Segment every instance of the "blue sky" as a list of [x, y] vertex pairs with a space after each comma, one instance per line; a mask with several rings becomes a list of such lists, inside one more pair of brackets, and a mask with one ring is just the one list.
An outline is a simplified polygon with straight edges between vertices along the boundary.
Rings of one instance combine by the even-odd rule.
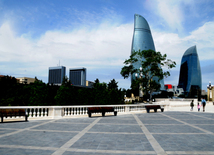
[[133, 31], [134, 13], [144, 16], [150, 26], [154, 41], [156, 50], [163, 54], [167, 53], [168, 58], [177, 62], [177, 67], [171, 70], [171, 76], [165, 79], [165, 83], [177, 85], [178, 83], [181, 58], [185, 51], [190, 47], [196, 45], [202, 72], [202, 88], [205, 89], [209, 81], [213, 82], [214, 72], [213, 70], [214, 66], [214, 12], [213, 8], [214, 4], [214, 0], [62, 0], [44, 0], [40, 1], [36, 0], [0, 0], [0, 74], [18, 77], [36, 77], [48, 83], [48, 67], [54, 67], [60, 64], [66, 67], [67, 73], [67, 77], [69, 68], [83, 67], [87, 68], [87, 80], [93, 81], [97, 78], [102, 82], [108, 82], [114, 78], [117, 81], [120, 88], [130, 88], [130, 79], [123, 79], [120, 74], [124, 60], [130, 56]]

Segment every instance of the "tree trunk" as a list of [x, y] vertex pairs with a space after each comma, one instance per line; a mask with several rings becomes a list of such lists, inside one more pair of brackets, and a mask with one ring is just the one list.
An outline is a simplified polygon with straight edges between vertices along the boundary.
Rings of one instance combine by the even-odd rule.
[[150, 99], [149, 103], [152, 104], [152, 95], [153, 91], [150, 91]]

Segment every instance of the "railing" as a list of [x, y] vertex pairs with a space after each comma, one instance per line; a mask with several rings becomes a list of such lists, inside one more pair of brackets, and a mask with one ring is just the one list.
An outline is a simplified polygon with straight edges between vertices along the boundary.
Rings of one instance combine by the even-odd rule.
[[[134, 111], [140, 111], [145, 110], [145, 104], [137, 104], [135, 105], [95, 105], [77, 106], [27, 106], [13, 107], [15, 106], [0, 107], [0, 109], [25, 109], [26, 113], [26, 116], [27, 114], [29, 118], [59, 118], [71, 116], [85, 115], [89, 114], [87, 112], [87, 108], [90, 107], [114, 107], [115, 111], [116, 111], [119, 113], [126, 113]], [[6, 119], [12, 119], [10, 118], [3, 118]], [[165, 106], [167, 105], [163, 105], [161, 106]], [[14, 118], [16, 117], [11, 117]]]

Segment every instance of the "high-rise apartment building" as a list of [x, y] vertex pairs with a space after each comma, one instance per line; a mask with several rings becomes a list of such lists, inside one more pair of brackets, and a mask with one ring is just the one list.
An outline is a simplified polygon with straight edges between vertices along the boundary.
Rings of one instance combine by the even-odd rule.
[[[133, 35], [132, 44], [131, 53], [133, 53], [133, 51], [145, 50], [149, 50], [150, 49], [155, 51], [155, 48], [151, 32], [150, 28], [148, 24], [148, 23], [145, 18], [140, 15], [136, 14], [134, 16], [134, 31]], [[137, 62], [133, 64], [134, 68], [138, 69], [142, 66], [141, 65], [140, 61], [145, 60], [142, 56], [142, 59]], [[161, 86], [161, 90], [164, 90], [164, 80], [161, 80], [160, 82]], [[131, 80], [133, 81], [135, 78], [135, 74], [132, 74]], [[154, 80], [158, 80], [156, 76], [154, 79]]]
[[202, 80], [201, 75], [201, 71], [200, 64], [197, 52], [196, 46], [191, 46], [193, 47], [188, 48], [185, 52], [183, 56], [181, 61], [180, 72], [179, 82], [178, 86], [179, 88], [183, 88], [184, 92], [189, 93], [189, 92], [193, 92], [193, 90], [196, 94], [198, 90], [201, 90]]
[[86, 86], [86, 68], [72, 68], [74, 69], [69, 69], [69, 79], [73, 85]]
[[58, 66], [56, 67], [49, 67], [49, 71], [48, 82], [50, 84], [62, 84], [63, 79], [65, 76], [66, 71], [66, 67], [62, 66]]

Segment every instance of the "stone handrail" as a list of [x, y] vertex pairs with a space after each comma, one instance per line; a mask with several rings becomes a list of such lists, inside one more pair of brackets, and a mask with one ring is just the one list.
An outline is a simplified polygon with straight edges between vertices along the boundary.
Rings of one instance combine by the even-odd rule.
[[[26, 110], [26, 114], [30, 117], [28, 118], [59, 118], [71, 116], [86, 115], [88, 114], [87, 109], [89, 107], [114, 107], [115, 111], [116, 111], [119, 113], [129, 112], [134, 111], [140, 111], [145, 110], [145, 104], [141, 103], [142, 104], [122, 105], [93, 105], [75, 106], [0, 106], [0, 109], [24, 109]], [[161, 104], [161, 106], [169, 106], [166, 104]], [[6, 119], [8, 118], [3, 118]], [[148, 105], [147, 103], [146, 105]]]

